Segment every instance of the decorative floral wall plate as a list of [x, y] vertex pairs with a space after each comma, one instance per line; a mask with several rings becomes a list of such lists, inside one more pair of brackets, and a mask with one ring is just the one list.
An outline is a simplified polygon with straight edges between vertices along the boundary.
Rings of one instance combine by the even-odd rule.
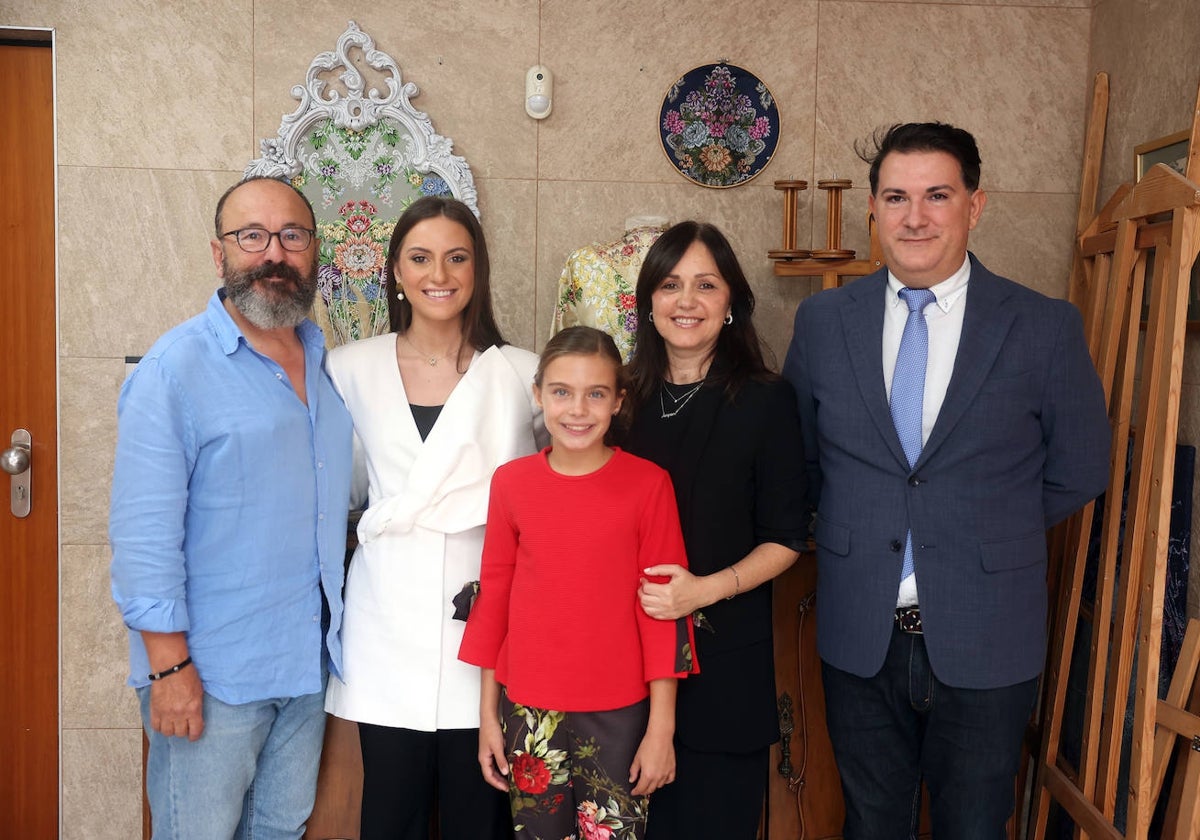
[[776, 148], [780, 127], [778, 110], [773, 95], [764, 83], [746, 69], [722, 62], [698, 67], [688, 72], [671, 86], [664, 98], [660, 113], [659, 130], [664, 150], [669, 160], [686, 178], [702, 186], [718, 188], [733, 187], [753, 179], [769, 162]]

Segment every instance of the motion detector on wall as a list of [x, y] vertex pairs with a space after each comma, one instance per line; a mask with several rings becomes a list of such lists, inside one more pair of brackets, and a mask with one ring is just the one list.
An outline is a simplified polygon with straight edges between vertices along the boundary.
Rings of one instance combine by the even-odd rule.
[[545, 119], [552, 111], [552, 95], [553, 79], [549, 70], [544, 65], [536, 65], [527, 70], [525, 89], [525, 109], [528, 115], [535, 119]]

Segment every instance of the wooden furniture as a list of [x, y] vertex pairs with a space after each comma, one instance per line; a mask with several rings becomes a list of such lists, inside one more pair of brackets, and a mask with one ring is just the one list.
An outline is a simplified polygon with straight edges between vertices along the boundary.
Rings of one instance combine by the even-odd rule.
[[774, 182], [775, 189], [784, 191], [783, 226], [783, 245], [781, 249], [768, 251], [768, 257], [773, 260], [809, 259], [813, 254], [810, 250], [797, 248], [798, 193], [804, 191], [808, 185], [806, 180], [778, 180]]
[[812, 258], [819, 260], [831, 260], [854, 259], [855, 251], [841, 248], [841, 220], [842, 192], [852, 186], [850, 179], [824, 179], [817, 182], [817, 188], [827, 192], [827, 201], [826, 248], [812, 250]]
[[870, 240], [869, 255], [866, 259], [855, 259], [855, 251], [841, 248], [841, 193], [852, 184], [848, 179], [825, 179], [818, 182], [817, 187], [827, 192], [826, 248], [811, 251], [797, 248], [797, 226], [799, 193], [806, 189], [808, 182], [801, 180], [782, 180], [774, 182], [776, 189], [784, 192], [783, 221], [783, 248], [768, 251], [768, 258], [774, 261], [774, 275], [784, 277], [821, 277], [821, 289], [835, 288], [846, 278], [867, 275], [883, 267], [884, 263], [873, 216], [868, 215], [867, 221]]
[[[1200, 739], [1200, 717], [1182, 707], [1194, 683], [1200, 630], [1191, 625], [1173, 684], [1165, 701], [1157, 698], [1163, 596], [1191, 267], [1200, 249], [1200, 148], [1200, 96], [1198, 92], [1186, 178], [1162, 165], [1156, 165], [1135, 185], [1124, 184], [1086, 226], [1084, 200], [1070, 295], [1083, 311], [1089, 344], [1107, 396], [1113, 431], [1109, 487], [1105, 496], [1095, 599], [1086, 605], [1081, 594], [1094, 506], [1089, 505], [1060, 528], [1053, 543], [1061, 560], [1051, 654], [1044, 680], [1043, 721], [1029, 837], [1046, 838], [1051, 800], [1062, 807], [1086, 837], [1146, 839], [1174, 736]], [[1076, 767], [1063, 760], [1061, 745], [1067, 681], [1081, 612], [1092, 614], [1081, 754]], [[1175, 837], [1200, 838], [1200, 767], [1191, 759], [1175, 792]], [[1134, 713], [1128, 770], [1122, 779], [1122, 743], [1131, 679], [1134, 687]], [[1124, 835], [1115, 825], [1117, 790], [1123, 780], [1129, 795]], [[1099, 150], [1094, 117], [1085, 163]], [[1150, 299], [1144, 337], [1140, 332], [1143, 298]], [[1125, 455], [1132, 443], [1132, 466], [1126, 487]], [[1147, 255], [1156, 250], [1152, 278], [1147, 275]], [[1126, 496], [1124, 523], [1121, 516], [1122, 495]]]

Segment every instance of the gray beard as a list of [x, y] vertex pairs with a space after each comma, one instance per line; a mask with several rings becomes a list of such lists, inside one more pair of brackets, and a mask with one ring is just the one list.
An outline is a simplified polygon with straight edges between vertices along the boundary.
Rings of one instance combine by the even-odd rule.
[[271, 300], [251, 284], [235, 289], [227, 287], [227, 296], [233, 304], [250, 323], [262, 330], [295, 327], [304, 321], [312, 305], [313, 296], [309, 296], [307, 303], [292, 297]]
[[[246, 319], [257, 328], [264, 330], [295, 327], [304, 321], [312, 307], [317, 289], [314, 259], [314, 270], [304, 277], [289, 265], [264, 265], [246, 272], [228, 271], [225, 282], [226, 296]], [[259, 287], [260, 280], [266, 284], [265, 278], [278, 274], [293, 282], [293, 288], [280, 294], [269, 292]]]

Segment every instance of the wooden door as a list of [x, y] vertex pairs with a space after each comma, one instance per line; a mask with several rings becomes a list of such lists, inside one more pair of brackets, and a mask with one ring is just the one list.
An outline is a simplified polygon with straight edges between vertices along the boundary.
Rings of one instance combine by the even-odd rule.
[[0, 451], [9, 447], [14, 430], [27, 429], [32, 439], [30, 459], [30, 515], [20, 519], [10, 508], [10, 477], [0, 471], [0, 653], [0, 667], [5, 675], [0, 705], [0, 833], [12, 837], [49, 838], [58, 836], [58, 527], [56, 377], [55, 202], [52, 51], [50, 46], [0, 41], [0, 172], [0, 285], [3, 289], [3, 325], [0, 329]]
[[773, 608], [777, 693], [781, 714], [781, 742], [771, 749], [771, 771], [767, 797], [767, 840], [832, 840], [840, 837], [844, 812], [841, 789], [825, 723], [825, 707], [816, 642], [816, 556], [805, 551], [795, 565], [774, 581]]

